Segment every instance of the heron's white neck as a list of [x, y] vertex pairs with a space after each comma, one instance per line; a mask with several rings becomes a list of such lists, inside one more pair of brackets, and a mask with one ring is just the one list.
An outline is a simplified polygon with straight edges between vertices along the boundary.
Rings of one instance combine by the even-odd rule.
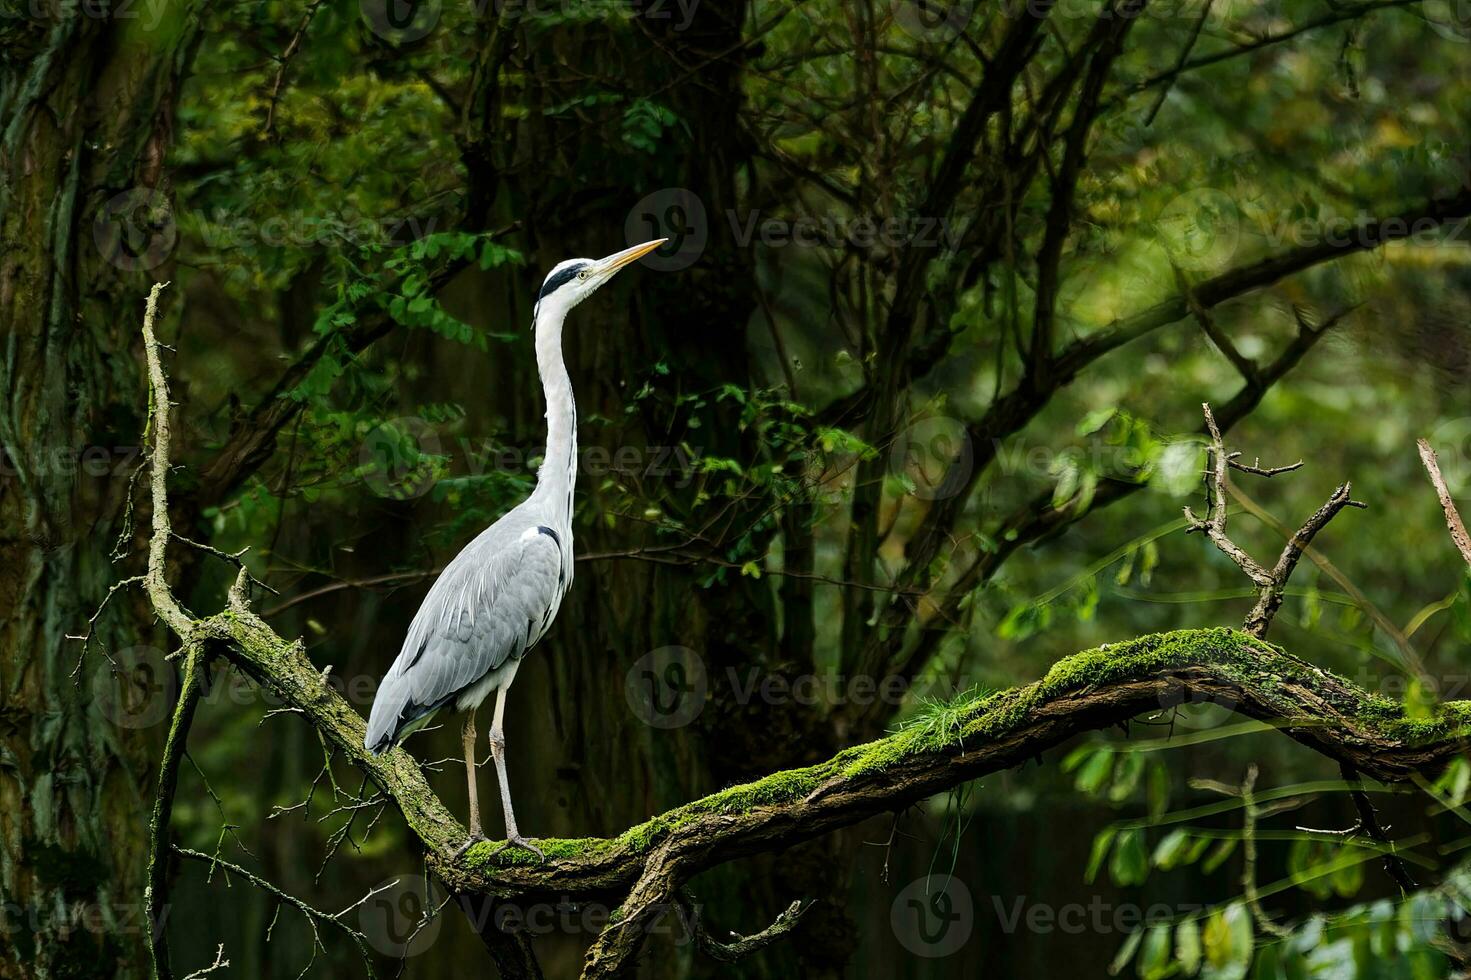
[[577, 464], [576, 409], [571, 384], [562, 354], [562, 330], [567, 311], [563, 303], [550, 299], [538, 306], [534, 328], [536, 356], [546, 404], [547, 437], [544, 458], [538, 472], [537, 492], [558, 505], [564, 505], [569, 527]]

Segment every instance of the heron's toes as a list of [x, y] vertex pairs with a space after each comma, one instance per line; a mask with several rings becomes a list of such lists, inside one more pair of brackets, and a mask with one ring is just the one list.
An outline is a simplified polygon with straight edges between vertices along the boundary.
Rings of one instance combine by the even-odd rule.
[[475, 844], [487, 840], [483, 835], [473, 834], [451, 855], [451, 862], [457, 861], [462, 856]]
[[545, 861], [545, 855], [543, 851], [524, 837], [517, 834], [511, 836], [493, 852], [492, 856], [511, 848], [523, 849], [536, 856], [538, 860]]

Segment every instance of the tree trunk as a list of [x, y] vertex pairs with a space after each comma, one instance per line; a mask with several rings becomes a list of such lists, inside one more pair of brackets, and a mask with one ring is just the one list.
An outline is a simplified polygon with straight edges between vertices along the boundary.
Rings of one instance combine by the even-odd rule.
[[118, 593], [93, 628], [90, 658], [77, 669], [83, 646], [67, 634], [81, 634], [119, 571], [109, 557], [125, 521], [128, 478], [137, 465], [143, 402], [135, 340], [146, 288], [172, 246], [172, 224], [160, 184], [177, 79], [193, 50], [199, 22], [190, 5], [169, 6], [160, 22], [83, 15], [75, 4], [57, 19], [7, 19], [0, 27], [0, 169], [0, 323], [5, 338], [0, 370], [0, 435], [6, 452], [0, 486], [0, 890], [4, 917], [0, 977], [142, 977], [147, 971], [143, 892], [151, 744], [168, 707], [173, 672], [156, 644], [163, 642], [134, 595]]

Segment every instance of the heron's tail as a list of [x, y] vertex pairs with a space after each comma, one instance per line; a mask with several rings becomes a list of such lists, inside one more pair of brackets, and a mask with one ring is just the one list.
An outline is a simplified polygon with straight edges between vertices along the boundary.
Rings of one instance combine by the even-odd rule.
[[456, 698], [454, 692], [434, 705], [424, 706], [402, 696], [394, 697], [395, 692], [381, 689], [371, 709], [364, 742], [366, 750], [375, 755], [381, 755], [408, 736], [430, 722], [437, 711]]
[[397, 742], [399, 734], [400, 706], [390, 698], [384, 698], [381, 691], [372, 706], [364, 740], [364, 746], [367, 751], [375, 756], [385, 753]]

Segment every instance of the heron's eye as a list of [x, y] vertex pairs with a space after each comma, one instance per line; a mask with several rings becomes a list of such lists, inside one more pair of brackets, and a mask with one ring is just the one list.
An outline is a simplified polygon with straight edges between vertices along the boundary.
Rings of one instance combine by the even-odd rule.
[[583, 281], [587, 280], [589, 276], [588, 270], [583, 270], [578, 272], [577, 276], [578, 280]]

